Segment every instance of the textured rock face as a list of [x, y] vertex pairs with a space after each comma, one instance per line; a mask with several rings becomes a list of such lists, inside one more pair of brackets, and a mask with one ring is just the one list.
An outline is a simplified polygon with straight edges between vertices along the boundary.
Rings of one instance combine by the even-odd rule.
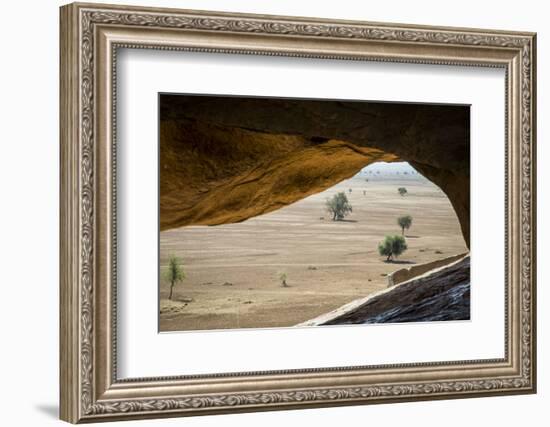
[[210, 225], [237, 222], [274, 210], [321, 191], [353, 175], [366, 165], [378, 161], [407, 161], [421, 173], [436, 184], [447, 194], [458, 216], [466, 243], [469, 244], [469, 108], [461, 106], [450, 106], [341, 101], [326, 101], [161, 95], [160, 152], [160, 230], [186, 225]]
[[466, 256], [448, 266], [433, 270], [423, 275], [392, 287], [378, 294], [355, 301], [333, 312], [304, 323], [300, 326], [357, 324], [412, 322], [460, 320], [468, 320], [470, 316], [470, 257]]
[[409, 267], [397, 270], [387, 276], [388, 283], [388, 287], [394, 286], [400, 283], [404, 282], [421, 275], [431, 270], [445, 266], [465, 257], [468, 254], [464, 253], [421, 264], [416, 264]]

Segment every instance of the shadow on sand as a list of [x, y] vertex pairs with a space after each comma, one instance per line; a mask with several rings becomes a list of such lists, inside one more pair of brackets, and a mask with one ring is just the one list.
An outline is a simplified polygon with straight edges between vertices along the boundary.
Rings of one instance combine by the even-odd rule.
[[398, 260], [386, 260], [383, 262], [390, 264], [415, 264], [417, 263], [412, 261]]

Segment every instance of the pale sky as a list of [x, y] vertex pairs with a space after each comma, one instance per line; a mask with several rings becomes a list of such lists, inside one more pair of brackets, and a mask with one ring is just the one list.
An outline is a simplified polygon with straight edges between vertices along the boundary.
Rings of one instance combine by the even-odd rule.
[[376, 171], [380, 171], [380, 173], [394, 173], [398, 172], [401, 173], [406, 172], [410, 173], [416, 170], [407, 162], [395, 162], [391, 163], [383, 162], [376, 162], [367, 166], [360, 171], [357, 175], [365, 175], [370, 171], [374, 172]]

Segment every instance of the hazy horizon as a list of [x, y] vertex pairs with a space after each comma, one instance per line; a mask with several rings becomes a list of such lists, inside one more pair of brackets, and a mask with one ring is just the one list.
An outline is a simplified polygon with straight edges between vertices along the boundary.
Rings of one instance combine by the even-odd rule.
[[398, 173], [409, 172], [407, 173], [418, 172], [407, 162], [374, 162], [365, 167], [359, 171], [357, 175], [365, 174], [371, 171], [379, 171], [382, 173], [393, 173], [400, 172]]

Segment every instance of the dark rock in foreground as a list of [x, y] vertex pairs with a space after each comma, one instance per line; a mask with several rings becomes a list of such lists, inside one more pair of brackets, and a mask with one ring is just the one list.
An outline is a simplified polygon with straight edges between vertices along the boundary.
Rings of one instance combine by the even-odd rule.
[[331, 325], [354, 324], [388, 323], [463, 320], [470, 320], [470, 257], [468, 256], [447, 266], [430, 271], [423, 275], [397, 285], [372, 296], [351, 303], [332, 312], [302, 324], [303, 325]]

